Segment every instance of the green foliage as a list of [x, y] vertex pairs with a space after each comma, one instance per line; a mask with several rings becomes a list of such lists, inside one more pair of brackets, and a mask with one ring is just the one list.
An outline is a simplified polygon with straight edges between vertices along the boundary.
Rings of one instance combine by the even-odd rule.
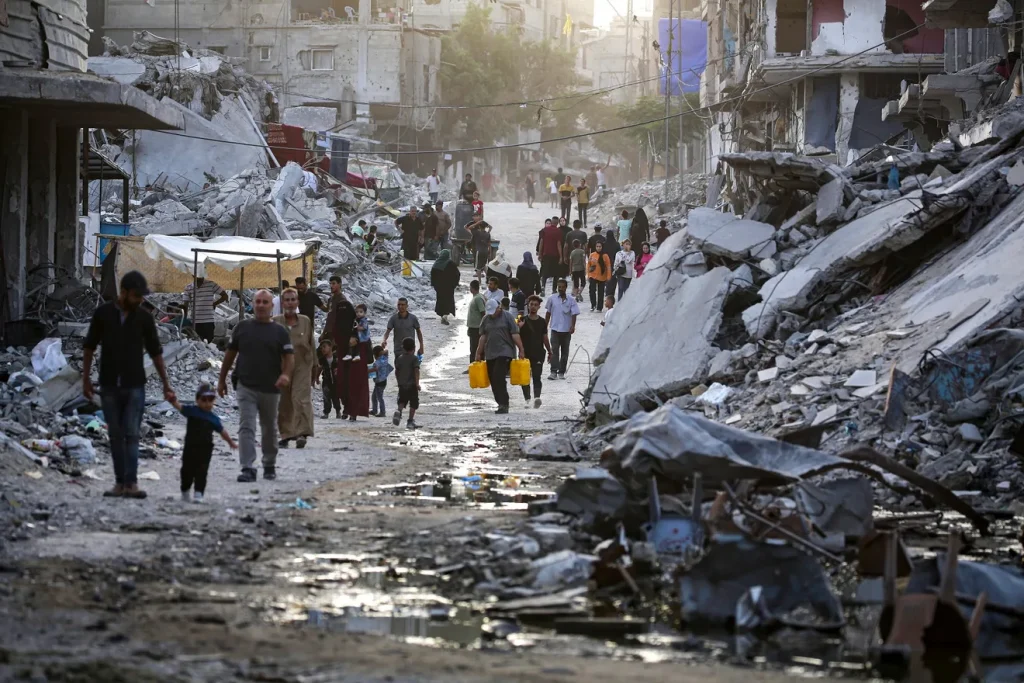
[[[584, 114], [588, 128], [592, 130], [602, 130], [626, 126], [635, 126], [623, 130], [592, 137], [592, 141], [601, 151], [621, 156], [632, 165], [636, 163], [639, 150], [661, 154], [664, 150], [665, 123], [659, 120], [666, 116], [664, 97], [654, 95], [640, 98], [627, 105], [616, 105], [608, 101], [608, 96], [586, 106]], [[688, 114], [683, 117], [683, 136], [688, 137], [699, 134], [703, 130], [704, 122], [698, 115]], [[668, 123], [670, 147], [675, 148], [679, 137], [679, 118], [671, 118]], [[683, 110], [689, 112], [690, 108], [699, 109], [699, 94], [690, 93], [685, 96]], [[678, 114], [680, 105], [678, 98], [672, 98], [670, 105], [670, 114]], [[656, 121], [645, 125], [635, 125], [646, 121]]]
[[[471, 3], [459, 28], [442, 39], [441, 95], [443, 104], [476, 105], [538, 99], [572, 92], [577, 82], [575, 71], [575, 54], [549, 42], [522, 41], [518, 34], [490, 24], [490, 9]], [[465, 134], [460, 137], [460, 143], [486, 145], [511, 132], [515, 124], [530, 126], [555, 124], [560, 130], [576, 114], [552, 113], [531, 105], [523, 108], [497, 107], [447, 111], [446, 127], [455, 131], [465, 126]], [[550, 108], [557, 108], [560, 103], [553, 103]], [[542, 117], [538, 123], [538, 110]], [[547, 116], [554, 116], [553, 123]]]

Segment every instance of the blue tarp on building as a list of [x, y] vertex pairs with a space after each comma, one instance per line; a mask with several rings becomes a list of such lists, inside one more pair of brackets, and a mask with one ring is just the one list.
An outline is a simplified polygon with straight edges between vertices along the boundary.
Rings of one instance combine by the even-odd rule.
[[[691, 19], [671, 20], [672, 27], [671, 58], [668, 56], [670, 23], [670, 19], [660, 19], [658, 23], [658, 40], [661, 47], [661, 58], [668, 66], [669, 94], [675, 96], [692, 92], [699, 92], [700, 77], [706, 68], [708, 31], [706, 22]], [[666, 95], [666, 75], [663, 67], [659, 88], [660, 95]]]

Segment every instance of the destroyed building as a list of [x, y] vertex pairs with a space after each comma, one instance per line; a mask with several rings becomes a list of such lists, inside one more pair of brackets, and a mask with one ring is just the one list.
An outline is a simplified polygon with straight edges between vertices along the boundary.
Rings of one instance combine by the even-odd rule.
[[[279, 94], [285, 119], [289, 108], [311, 106], [328, 110], [318, 112], [318, 131], [335, 129], [345, 124], [356, 124], [360, 132], [390, 143], [432, 145], [436, 122], [429, 105], [439, 103], [440, 37], [405, 25], [399, 16], [367, 0], [351, 4], [289, 0], [253, 5], [227, 2], [196, 6], [180, 16], [180, 25], [176, 24], [176, 8], [173, 4], [136, 5], [104, 1], [96, 13], [90, 12], [90, 28], [117, 44], [131, 44], [135, 32], [143, 29], [163, 35], [176, 35], [179, 41], [234, 59], [249, 73], [270, 83]], [[91, 54], [102, 55], [102, 47], [93, 46]]]
[[25, 316], [28, 290], [48, 290], [59, 277], [73, 277], [79, 274], [83, 247], [80, 229], [82, 186], [94, 172], [113, 171], [103, 159], [89, 154], [87, 144], [83, 150], [83, 129], [103, 127], [145, 130], [182, 129], [184, 119], [178, 111], [136, 89], [85, 73], [88, 33], [84, 0], [60, 3], [33, 3], [14, 0], [5, 4], [0, 25], [0, 177], [0, 223], [7, 296], [0, 312], [5, 321], [17, 320]]

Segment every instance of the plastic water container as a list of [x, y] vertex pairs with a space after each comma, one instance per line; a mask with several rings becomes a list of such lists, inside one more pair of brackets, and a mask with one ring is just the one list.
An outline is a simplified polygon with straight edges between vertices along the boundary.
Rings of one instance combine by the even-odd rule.
[[473, 389], [482, 389], [491, 387], [487, 370], [486, 362], [482, 361], [470, 363], [468, 376], [469, 374], [470, 387]]
[[519, 386], [529, 386], [531, 379], [531, 364], [529, 360], [525, 359], [516, 359], [511, 361], [510, 366], [510, 381], [512, 385]]

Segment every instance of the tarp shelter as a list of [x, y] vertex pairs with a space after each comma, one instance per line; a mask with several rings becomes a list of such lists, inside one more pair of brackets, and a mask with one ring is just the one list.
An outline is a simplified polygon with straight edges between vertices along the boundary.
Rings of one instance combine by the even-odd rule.
[[138, 270], [146, 276], [150, 289], [155, 292], [180, 292], [193, 281], [193, 274], [215, 282], [225, 289], [262, 288], [278, 287], [281, 279], [291, 282], [298, 276], [308, 277], [314, 271], [319, 242], [294, 240], [273, 241], [242, 237], [223, 236], [202, 240], [197, 237], [150, 235], [143, 238], [135, 237], [119, 238], [116, 262], [116, 275], [118, 282], [127, 271]]

